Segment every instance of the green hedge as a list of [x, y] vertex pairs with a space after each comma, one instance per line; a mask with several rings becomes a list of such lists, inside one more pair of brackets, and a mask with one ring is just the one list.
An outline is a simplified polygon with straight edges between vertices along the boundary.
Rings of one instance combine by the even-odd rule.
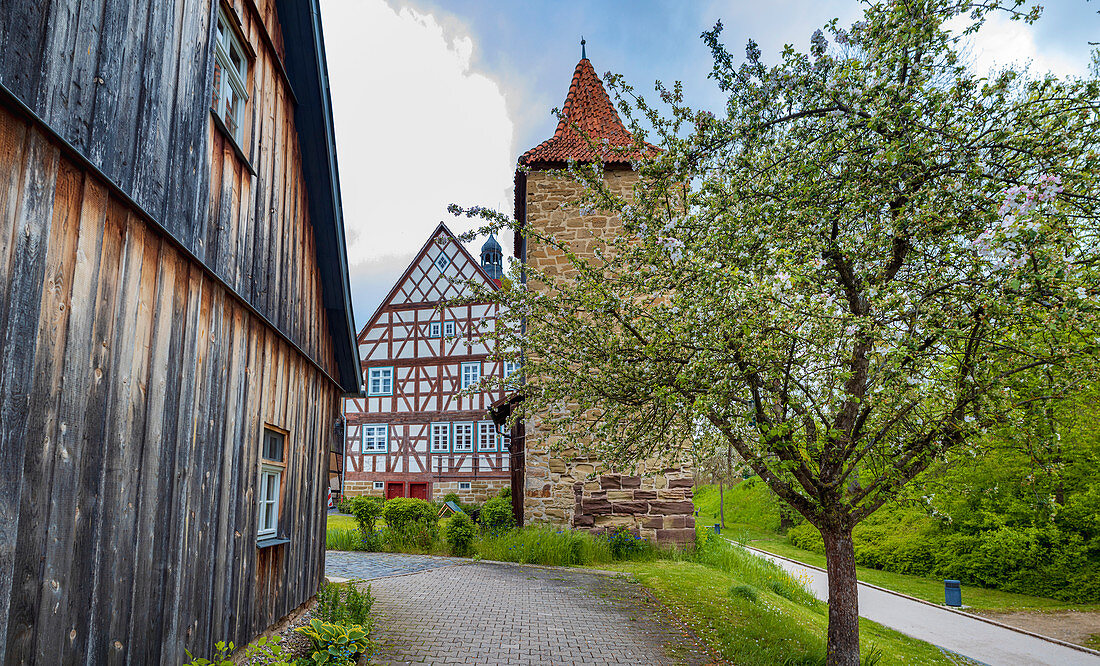
[[[891, 508], [881, 510], [854, 529], [853, 536], [857, 564], [892, 572], [938, 578], [958, 579], [964, 583], [1018, 593], [1048, 597], [1078, 603], [1100, 603], [1100, 563], [1090, 556], [1088, 545], [1078, 534], [1063, 531], [1053, 525], [1038, 527], [1002, 527], [972, 534], [948, 531], [918, 509]], [[792, 545], [819, 553], [824, 552], [822, 539], [817, 529], [807, 522], [789, 531], [787, 539]]]

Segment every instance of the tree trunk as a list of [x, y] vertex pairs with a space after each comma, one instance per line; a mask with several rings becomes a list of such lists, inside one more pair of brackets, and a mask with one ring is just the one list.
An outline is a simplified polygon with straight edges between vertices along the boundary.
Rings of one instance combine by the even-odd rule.
[[822, 529], [828, 575], [829, 599], [829, 613], [827, 651], [827, 666], [860, 666], [859, 638], [858, 591], [854, 555], [854, 547], [851, 529], [842, 527], [830, 530]]
[[719, 484], [720, 498], [720, 523], [723, 529], [725, 528], [724, 513], [724, 486], [723, 481], [720, 480]]

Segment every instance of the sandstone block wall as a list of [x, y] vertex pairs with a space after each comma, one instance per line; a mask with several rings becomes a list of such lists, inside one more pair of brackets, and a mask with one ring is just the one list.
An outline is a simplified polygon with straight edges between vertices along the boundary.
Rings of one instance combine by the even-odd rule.
[[432, 487], [432, 501], [441, 502], [444, 496], [452, 492], [458, 495], [463, 503], [473, 503], [482, 504], [500, 493], [503, 488], [510, 485], [510, 479], [480, 479], [468, 481], [471, 485], [470, 490], [460, 490], [458, 481], [433, 482]]
[[[615, 469], [614, 461], [605, 461], [570, 450], [554, 452], [553, 436], [542, 442], [537, 418], [528, 422], [524, 498], [524, 519], [527, 524], [542, 523], [601, 532], [623, 527], [660, 545], [686, 545], [694, 541], [694, 521], [692, 500], [693, 470], [686, 458], [670, 462], [648, 461], [627, 474]], [[598, 237], [622, 233], [622, 223], [620, 217], [597, 214], [583, 215], [574, 203], [583, 193], [582, 185], [539, 171], [527, 174], [526, 209], [527, 220], [558, 240], [567, 242], [574, 253], [592, 255]], [[569, 262], [557, 249], [529, 242], [526, 257], [528, 264], [554, 276], [567, 276], [570, 271]], [[605, 181], [611, 190], [628, 197], [639, 177], [633, 171], [605, 171]], [[540, 283], [532, 281], [531, 287], [537, 289]]]

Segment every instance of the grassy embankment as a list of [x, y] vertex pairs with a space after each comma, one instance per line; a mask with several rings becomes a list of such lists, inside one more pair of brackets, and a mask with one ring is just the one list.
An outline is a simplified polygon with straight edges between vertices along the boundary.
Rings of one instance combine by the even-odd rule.
[[[739, 484], [725, 490], [725, 527], [722, 532], [724, 536], [762, 550], [825, 569], [825, 558], [821, 554], [799, 548], [785, 542], [779, 531], [780, 521], [777, 500], [770, 496], [763, 484]], [[1099, 611], [1100, 605], [1088, 604], [1077, 604], [1049, 598], [1032, 596], [964, 585], [963, 600], [966, 605], [976, 610], [1000, 612], [1032, 610], [1050, 611], [1059, 610], [1076, 610]], [[858, 580], [942, 605], [944, 601], [943, 580], [857, 567]], [[710, 526], [718, 522], [719, 493], [717, 486], [698, 486], [695, 490], [695, 503], [698, 510], [697, 524]]]

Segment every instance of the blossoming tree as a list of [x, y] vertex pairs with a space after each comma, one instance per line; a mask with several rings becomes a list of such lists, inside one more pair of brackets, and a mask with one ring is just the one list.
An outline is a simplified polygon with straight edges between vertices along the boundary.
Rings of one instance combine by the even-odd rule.
[[[991, 10], [1034, 21], [1038, 12], [955, 0], [891, 0], [868, 5], [863, 20], [844, 31], [834, 21], [813, 36], [808, 54], [785, 47], [778, 64], [767, 66], [752, 41], [739, 64], [720, 42], [721, 24], [702, 35], [715, 57], [712, 77], [729, 98], [720, 116], [687, 108], [679, 86], [657, 86], [665, 111], [649, 103], [620, 79], [608, 76], [637, 140], [660, 141], [661, 155], [636, 165], [642, 178], [630, 197], [621, 198], [604, 186], [600, 164], [574, 164], [558, 175], [585, 183], [586, 195], [571, 204], [622, 218], [622, 234], [597, 239], [595, 256], [580, 256], [536, 226], [480, 208], [454, 212], [485, 218], [487, 228], [512, 227], [532, 244], [556, 245], [573, 267], [565, 278], [513, 265], [510, 289], [475, 296], [500, 301], [514, 321], [496, 330], [500, 349], [524, 349], [528, 413], [542, 411], [569, 443], [591, 443], [606, 460], [632, 461], [659, 454], [672, 440], [727, 443], [786, 502], [823, 533], [829, 576], [828, 664], [859, 663], [857, 594], [852, 529], [949, 449], [961, 447], [1021, 401], [1053, 400], [1072, 392], [1089, 373], [1097, 339], [1097, 154], [1098, 87], [1094, 80], [1035, 78], [1009, 70], [985, 77], [966, 69], [957, 54], [961, 30], [974, 31]], [[1043, 392], [1021, 393], [1019, 386], [1044, 386]], [[1044, 382], [1022, 381], [1041, 372]]]

